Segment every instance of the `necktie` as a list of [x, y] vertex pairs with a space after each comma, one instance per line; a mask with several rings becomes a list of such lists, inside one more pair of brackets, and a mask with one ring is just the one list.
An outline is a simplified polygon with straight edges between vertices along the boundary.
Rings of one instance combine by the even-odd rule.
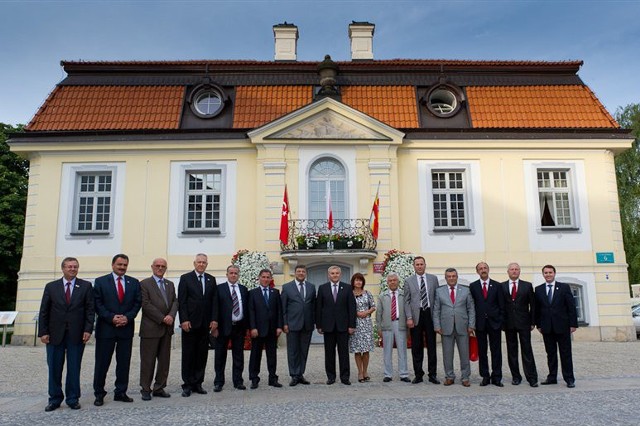
[[231, 285], [232, 308], [233, 316], [237, 318], [240, 314], [240, 309], [238, 297], [235, 290], [236, 286], [237, 285]]
[[66, 284], [65, 296], [66, 304], [69, 305], [70, 303], [71, 293], [70, 288], [71, 284], [72, 283], [68, 282]]
[[517, 292], [517, 288], [515, 280], [513, 283], [512, 281], [512, 291], [511, 293], [512, 301], [515, 301]]
[[553, 285], [552, 284], [548, 284], [548, 301], [551, 305], [552, 301], [553, 293], [552, 289]]
[[455, 304], [455, 294], [454, 287], [450, 287], [450, 298], [453, 304]]
[[268, 307], [269, 305], [269, 297], [268, 290], [267, 288], [263, 288], [263, 296], [267, 305]]
[[203, 279], [203, 275], [199, 275], [199, 280], [201, 284], [202, 288], [202, 293], [204, 296], [205, 292], [205, 284]]
[[304, 282], [300, 282], [299, 285], [299, 290], [301, 295], [304, 301], [305, 297], [304, 286]]
[[168, 306], [168, 299], [166, 293], [166, 289], [163, 278], [158, 281], [159, 282], [160, 290], [166, 305]]
[[334, 303], [337, 299], [337, 284], [333, 284], [333, 297]]
[[421, 300], [421, 304], [423, 309], [427, 309], [429, 307], [428, 304], [428, 296], [425, 283], [424, 276], [421, 276], [420, 294]]
[[397, 308], [397, 304], [396, 295], [395, 291], [392, 292], [391, 311], [391, 320], [394, 321], [397, 319], [397, 312], [396, 314]]
[[123, 288], [121, 277], [118, 276], [117, 281], [117, 287], [118, 297], [119, 303], [123, 303], [124, 299], [124, 286]]
[[488, 295], [487, 285], [486, 280], [484, 283], [483, 281], [483, 286], [482, 291], [484, 299], [486, 300]]

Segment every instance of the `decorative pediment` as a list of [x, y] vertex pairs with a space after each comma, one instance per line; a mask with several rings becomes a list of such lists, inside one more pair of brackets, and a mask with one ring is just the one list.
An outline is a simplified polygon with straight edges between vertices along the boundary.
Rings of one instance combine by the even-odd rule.
[[364, 126], [332, 110], [324, 110], [294, 125], [284, 129], [267, 137], [267, 139], [342, 139], [372, 140], [389, 140], [389, 138], [382, 134]]

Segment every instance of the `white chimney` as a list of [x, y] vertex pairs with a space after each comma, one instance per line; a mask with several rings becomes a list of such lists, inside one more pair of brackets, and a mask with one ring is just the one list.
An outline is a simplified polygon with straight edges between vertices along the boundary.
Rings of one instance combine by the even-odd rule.
[[278, 24], [273, 26], [273, 29], [275, 41], [275, 61], [296, 61], [297, 55], [297, 50], [298, 28], [294, 24], [290, 24], [285, 21], [283, 24]]
[[375, 25], [368, 22], [359, 22], [353, 21], [349, 26], [349, 36], [351, 43], [351, 60], [373, 60], [373, 48], [372, 44]]

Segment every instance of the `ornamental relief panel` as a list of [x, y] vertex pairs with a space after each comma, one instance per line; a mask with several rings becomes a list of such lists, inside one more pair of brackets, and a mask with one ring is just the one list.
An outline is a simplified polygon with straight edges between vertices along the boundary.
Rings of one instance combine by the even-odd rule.
[[302, 122], [269, 136], [268, 139], [342, 139], [375, 140], [389, 140], [389, 138], [382, 134], [374, 131], [333, 111], [325, 111], [313, 116]]

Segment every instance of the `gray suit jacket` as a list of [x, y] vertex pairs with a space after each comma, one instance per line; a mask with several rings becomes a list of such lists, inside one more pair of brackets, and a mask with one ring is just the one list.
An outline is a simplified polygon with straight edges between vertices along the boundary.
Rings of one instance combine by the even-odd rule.
[[175, 323], [170, 326], [163, 323], [163, 320], [166, 315], [170, 315], [175, 319], [178, 308], [178, 303], [173, 282], [164, 279], [168, 305], [167, 305], [155, 280], [152, 276], [140, 282], [142, 301], [142, 316], [139, 333], [142, 338], [160, 338], [166, 334], [173, 335]]
[[451, 302], [449, 286], [445, 285], [438, 288], [436, 292], [433, 308], [433, 321], [435, 330], [442, 329], [442, 335], [452, 335], [454, 330], [460, 335], [466, 335], [469, 328], [475, 329], [475, 307], [472, 295], [467, 287], [457, 284], [457, 294], [455, 300], [455, 305]]
[[284, 325], [288, 327], [290, 331], [313, 331], [315, 322], [316, 287], [307, 281], [305, 281], [305, 297], [303, 301], [303, 298], [294, 280], [283, 285], [281, 295], [284, 321]]
[[[405, 309], [407, 319], [411, 319], [414, 321], [414, 325], [418, 325], [420, 317], [421, 302], [419, 282], [417, 276], [415, 274], [405, 279], [404, 283]], [[426, 274], [426, 283], [429, 302], [433, 315], [433, 308], [436, 290], [439, 285], [437, 277], [432, 274]]]
[[[392, 331], [391, 311], [392, 297], [390, 289], [386, 289], [378, 298], [378, 303], [376, 311], [376, 321], [378, 329], [385, 331]], [[404, 293], [402, 289], [398, 289], [396, 295], [399, 320], [398, 325], [398, 330], [406, 330], [406, 317], [404, 303]]]

